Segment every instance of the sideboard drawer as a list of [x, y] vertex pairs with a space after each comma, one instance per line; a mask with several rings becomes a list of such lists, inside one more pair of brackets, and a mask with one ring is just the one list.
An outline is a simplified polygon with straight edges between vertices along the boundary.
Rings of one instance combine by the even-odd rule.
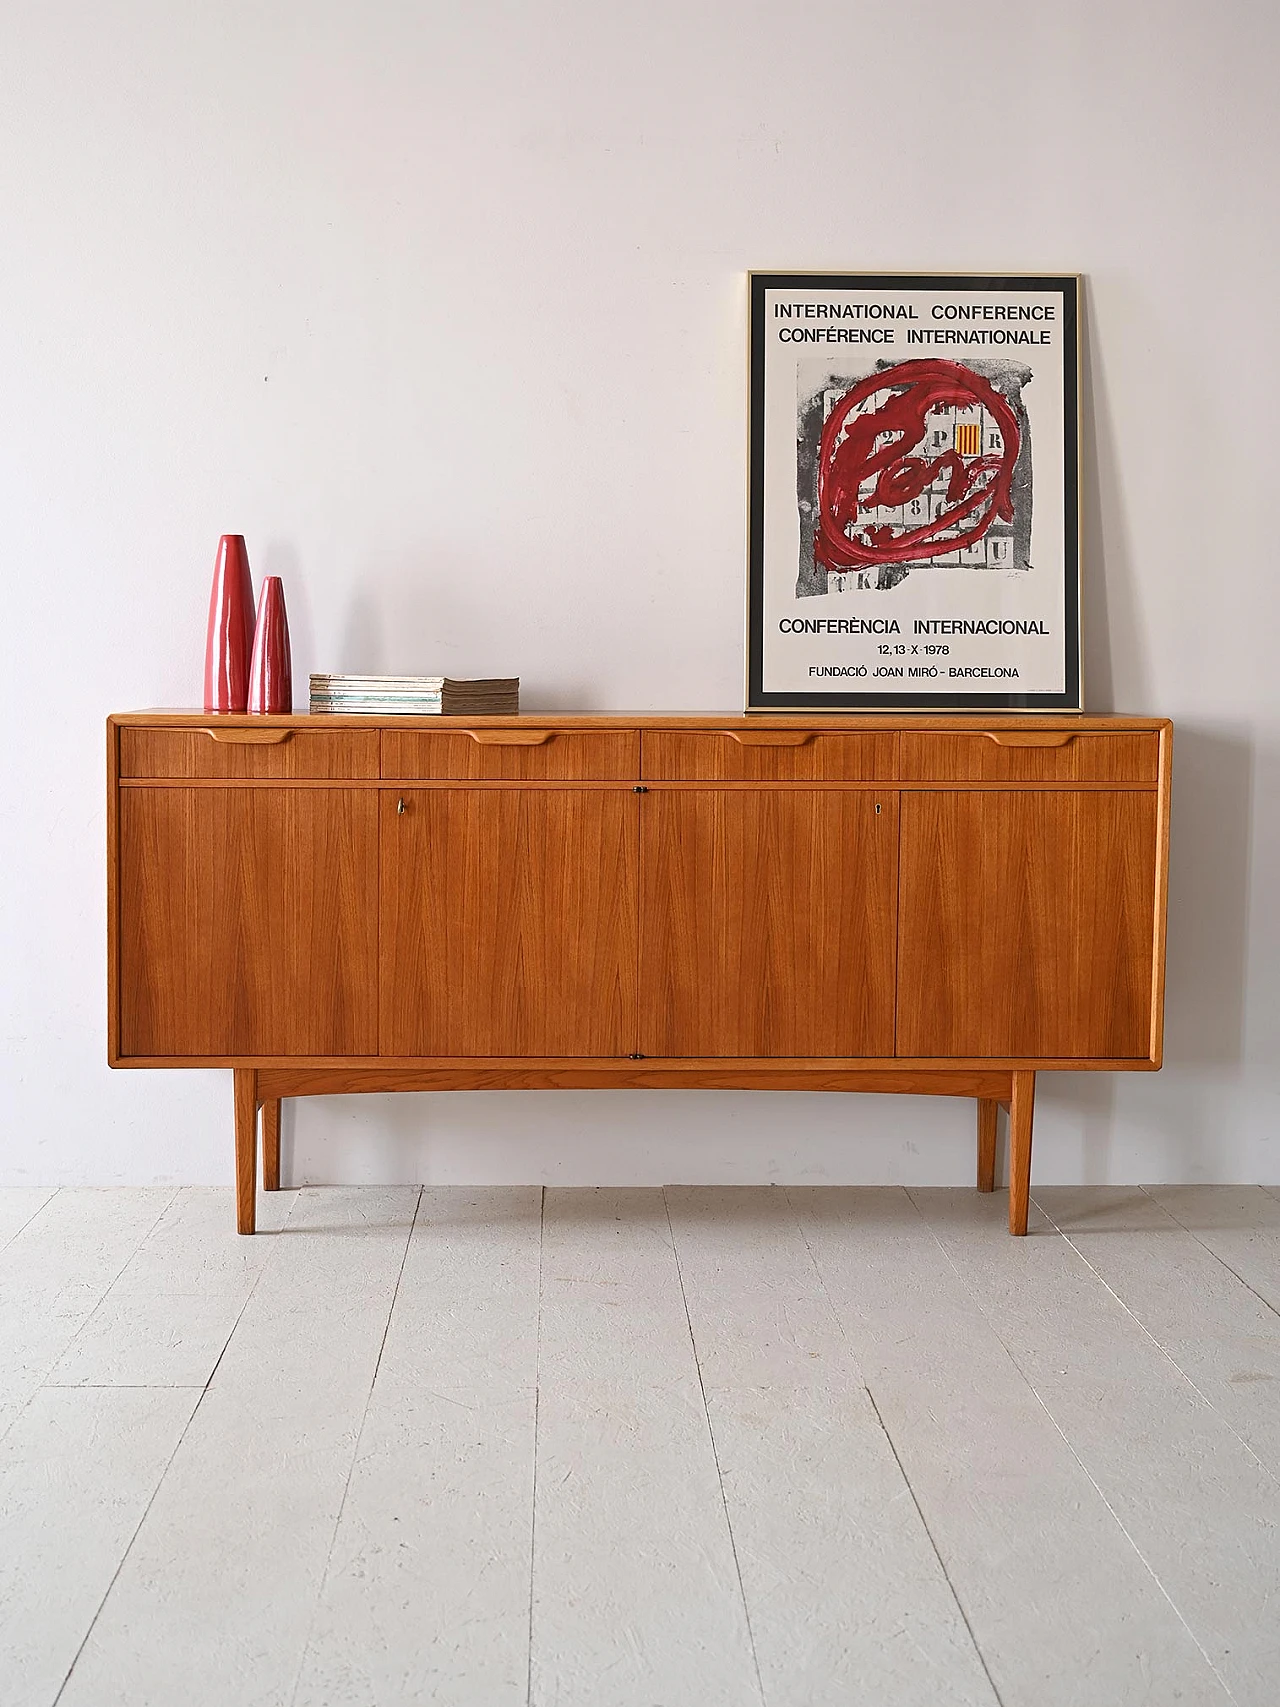
[[718, 731], [645, 731], [643, 738], [643, 776], [655, 780], [866, 781], [893, 781], [896, 777], [897, 732], [829, 733], [803, 729], [744, 728]]
[[1081, 782], [1154, 784], [1158, 778], [1159, 738], [1156, 732], [1074, 733], [1067, 731], [1004, 731], [952, 733], [907, 730], [902, 733], [900, 751], [901, 779], [905, 782]]
[[384, 730], [382, 736], [382, 778], [392, 780], [630, 780], [639, 776], [640, 738], [638, 731], [567, 731], [535, 727], [480, 727], [457, 730]]
[[159, 728], [123, 727], [119, 733], [119, 773], [122, 778], [177, 779], [331, 778], [335, 779], [378, 778], [379, 731], [326, 730], [310, 731], [266, 725], [259, 727]]

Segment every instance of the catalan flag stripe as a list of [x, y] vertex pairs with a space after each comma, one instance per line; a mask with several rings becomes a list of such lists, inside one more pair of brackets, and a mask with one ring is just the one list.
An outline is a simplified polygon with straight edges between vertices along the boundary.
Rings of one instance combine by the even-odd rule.
[[979, 423], [957, 423], [955, 429], [955, 448], [959, 455], [979, 455], [981, 450], [981, 428]]

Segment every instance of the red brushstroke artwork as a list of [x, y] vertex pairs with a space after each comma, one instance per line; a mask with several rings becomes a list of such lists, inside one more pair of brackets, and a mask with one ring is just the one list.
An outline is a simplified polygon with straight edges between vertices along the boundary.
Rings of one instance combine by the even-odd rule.
[[[1013, 520], [1012, 482], [1021, 440], [1018, 421], [1006, 398], [985, 378], [960, 364], [940, 359], [904, 362], [863, 378], [838, 400], [822, 430], [818, 471], [818, 513], [814, 544], [815, 561], [822, 569], [835, 570], [926, 560], [962, 550], [981, 539], [993, 522]], [[953, 445], [931, 460], [926, 452], [931, 416], [939, 411], [974, 410], [996, 430], [977, 435], [1000, 448], [967, 455]], [[916, 527], [885, 519], [882, 512], [909, 504], [929, 487], [935, 496], [935, 514]]]

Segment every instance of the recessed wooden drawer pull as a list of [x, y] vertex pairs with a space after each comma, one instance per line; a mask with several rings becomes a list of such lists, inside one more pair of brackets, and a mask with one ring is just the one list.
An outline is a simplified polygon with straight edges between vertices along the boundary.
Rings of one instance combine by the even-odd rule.
[[985, 737], [1000, 746], [1012, 748], [1061, 748], [1071, 743], [1076, 738], [1074, 732], [1047, 732], [1016, 731], [998, 733], [987, 731]]
[[502, 746], [540, 746], [550, 741], [554, 732], [546, 730], [499, 729], [467, 730], [473, 741], [481, 745]]
[[752, 747], [798, 747], [807, 744], [812, 738], [812, 731], [779, 731], [762, 730], [758, 731], [723, 731], [728, 737], [743, 746]]
[[232, 745], [255, 746], [278, 745], [289, 741], [293, 733], [290, 728], [268, 727], [264, 728], [228, 728], [224, 729], [206, 728], [203, 732], [216, 742]]

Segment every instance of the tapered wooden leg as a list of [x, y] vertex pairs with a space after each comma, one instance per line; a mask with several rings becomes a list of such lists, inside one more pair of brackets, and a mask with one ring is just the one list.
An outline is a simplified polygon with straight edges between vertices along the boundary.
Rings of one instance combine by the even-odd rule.
[[1031, 1166], [1035, 1072], [1014, 1072], [1009, 1131], [1009, 1232], [1014, 1235], [1025, 1235], [1027, 1231]]
[[998, 1104], [995, 1100], [979, 1099], [977, 1103], [977, 1189], [981, 1192], [990, 1193], [995, 1190], [995, 1176]]
[[257, 1120], [257, 1073], [255, 1069], [234, 1069], [237, 1229], [240, 1234], [251, 1234], [255, 1232], [257, 1158], [256, 1154]]
[[264, 1191], [278, 1191], [280, 1187], [280, 1139], [281, 1099], [268, 1099], [261, 1104], [262, 1138], [263, 1186]]

